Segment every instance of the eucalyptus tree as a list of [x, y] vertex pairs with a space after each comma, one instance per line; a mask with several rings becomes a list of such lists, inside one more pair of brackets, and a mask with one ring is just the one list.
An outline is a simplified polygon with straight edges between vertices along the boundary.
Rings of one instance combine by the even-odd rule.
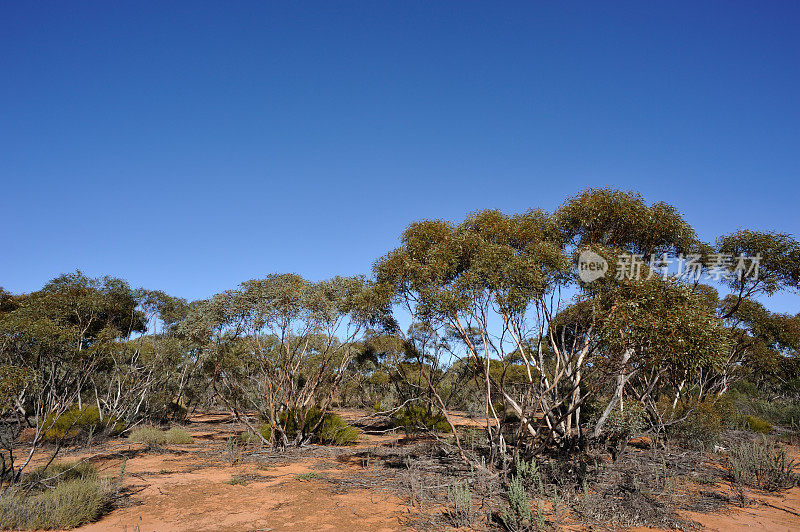
[[[138, 309], [135, 295], [126, 282], [112, 277], [93, 279], [78, 272], [60, 276], [46, 284], [40, 291], [6, 300], [4, 311], [0, 315], [0, 371], [4, 385], [2, 446], [7, 451], [3, 455], [3, 480], [11, 482], [17, 480], [47, 433], [75, 402], [80, 410], [84, 400], [92, 400], [88, 396], [93, 376], [104, 368], [110, 354], [119, 348], [119, 340], [128, 338], [134, 333], [145, 332], [144, 314]], [[19, 465], [15, 465], [19, 434], [28, 425], [35, 432], [27, 445], [27, 455]], [[52, 455], [58, 452], [61, 440]], [[13, 418], [8, 418], [9, 410], [13, 413]]]
[[[473, 214], [458, 226], [442, 221], [427, 221], [411, 224], [401, 236], [401, 246], [378, 261], [375, 268], [378, 282], [392, 287], [395, 302], [403, 307], [415, 323], [425, 323], [435, 330], [458, 337], [464, 346], [464, 355], [471, 358], [482, 379], [487, 432], [493, 451], [505, 452], [505, 440], [498, 428], [500, 420], [493, 397], [506, 403], [519, 417], [528, 435], [533, 438], [548, 437], [552, 431], [563, 431], [552, 415], [554, 406], [551, 396], [564, 372], [563, 363], [549, 364], [544, 360], [548, 325], [557, 305], [559, 288], [566, 278], [571, 267], [569, 259], [563, 252], [560, 232], [551, 216], [536, 210], [513, 216], [490, 210]], [[508, 361], [510, 353], [517, 353], [524, 364], [528, 390], [520, 402], [494, 377], [491, 361]], [[540, 421], [535, 420], [536, 412], [544, 412]]]
[[797, 349], [791, 349], [791, 341], [778, 340], [782, 335], [765, 331], [785, 328], [789, 331], [793, 330], [791, 316], [772, 315], [758, 300], [780, 292], [800, 292], [800, 244], [793, 236], [784, 233], [756, 231], [744, 229], [718, 238], [713, 253], [714, 261], [708, 260], [708, 267], [713, 267], [722, 284], [731, 291], [718, 302], [718, 313], [728, 326], [732, 337], [736, 340], [726, 353], [726, 359], [719, 371], [709, 376], [709, 388], [714, 388], [718, 394], [724, 393], [733, 382], [745, 375], [758, 375], [750, 368], [766, 368], [788, 363], [786, 359], [796, 357]]
[[648, 205], [638, 193], [606, 189], [590, 189], [568, 200], [555, 214], [574, 255], [588, 248], [612, 265], [605, 277], [590, 283], [577, 282], [580, 292], [576, 305], [581, 309], [582, 320], [572, 320], [588, 336], [593, 336], [592, 343], [600, 357], [596, 366], [616, 375], [612, 394], [595, 426], [594, 435], [598, 437], [611, 410], [618, 405], [621, 409], [626, 386], [634, 378], [638, 387], [634, 394], [655, 418], [660, 416], [654, 403], [666, 384], [677, 390], [675, 402], [687, 379], [719, 365], [720, 353], [724, 352], [726, 335], [703, 286], [694, 279], [667, 279], [669, 263], [684, 261], [690, 256], [696, 256], [700, 270], [707, 266], [712, 247], [699, 241], [691, 227], [673, 206], [660, 202]]
[[727, 379], [710, 379], [712, 383], [720, 388], [728, 385], [731, 378], [745, 378], [757, 386], [759, 390], [773, 397], [780, 396], [793, 386], [791, 381], [800, 377], [797, 370], [800, 365], [800, 314], [794, 315], [770, 312], [762, 303], [749, 299], [740, 300], [734, 295], [729, 295], [720, 302], [721, 313], [730, 316], [726, 319], [732, 341], [723, 367], [725, 371], [716, 375]]
[[[329, 408], [348, 366], [359, 350], [359, 341], [366, 329], [384, 319], [386, 306], [379, 289], [361, 277], [336, 277], [328, 281], [310, 282], [295, 274], [276, 274], [242, 283], [238, 289], [224, 292], [194, 306], [189, 316], [180, 326], [182, 334], [202, 347], [205, 366], [211, 378], [211, 384], [221, 399], [238, 413], [254, 410], [271, 427], [274, 445], [279, 448], [289, 445], [289, 433], [296, 432], [295, 444], [302, 445], [317, 427], [308, 425], [308, 413], [315, 407], [320, 409], [323, 416], [314, 416], [314, 423], [318, 425]], [[244, 421], [255, 429], [245, 415]]]

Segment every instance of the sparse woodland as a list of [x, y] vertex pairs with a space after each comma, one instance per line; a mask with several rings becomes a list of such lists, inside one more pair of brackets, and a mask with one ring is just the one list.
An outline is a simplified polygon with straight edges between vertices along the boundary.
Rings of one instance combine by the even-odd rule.
[[[0, 293], [0, 485], [0, 526], [23, 523], [24, 501], [56, 491], [63, 482], [82, 483], [88, 496], [100, 501], [114, 490], [78, 467], [66, 474], [57, 457], [66, 448], [129, 435], [145, 427], [178, 425], [194, 412], [227, 411], [247, 427], [248, 438], [274, 453], [291, 453], [311, 445], [353, 444], [359, 432], [338, 415], [344, 408], [365, 412], [361, 430], [396, 430], [426, 440], [456, 476], [442, 496], [444, 525], [515, 530], [557, 528], [565, 517], [594, 522], [603, 503], [591, 499], [601, 456], [611, 462], [622, 486], [632, 438], [645, 438], [656, 468], [683, 468], [675, 446], [703, 453], [725, 447], [728, 481], [770, 490], [789, 488], [797, 481], [791, 461], [776, 444], [800, 432], [800, 316], [770, 312], [767, 296], [800, 290], [800, 243], [790, 234], [739, 229], [704, 243], [674, 205], [649, 202], [635, 193], [593, 188], [568, 199], [554, 213], [536, 209], [511, 215], [492, 210], [471, 213], [459, 223], [433, 219], [411, 223], [399, 238], [399, 246], [376, 260], [369, 275], [313, 281], [291, 273], [271, 273], [200, 301], [189, 301], [155, 290], [135, 288], [115, 277], [90, 278], [80, 272], [61, 275], [31, 294]], [[576, 260], [584, 249], [607, 259], [609, 274], [588, 284], [577, 278]], [[697, 272], [718, 276], [712, 284], [698, 277], [661, 275], [657, 262], [682, 260], [697, 255]], [[642, 256], [640, 279], [616, 277], [617, 256]], [[757, 276], [737, 275], [735, 256], [760, 257]], [[641, 482], [662, 485], [667, 477], [656, 473]], [[489, 511], [475, 509], [479, 498], [492, 498]], [[720, 439], [727, 430], [740, 435], [734, 443]], [[467, 431], [457, 420], [467, 417], [475, 422]], [[66, 525], [74, 526], [98, 517], [88, 515]], [[659, 517], [654, 524], [682, 526]], [[720, 266], [720, 253], [735, 259]], [[546, 508], [530, 501], [549, 500]]]

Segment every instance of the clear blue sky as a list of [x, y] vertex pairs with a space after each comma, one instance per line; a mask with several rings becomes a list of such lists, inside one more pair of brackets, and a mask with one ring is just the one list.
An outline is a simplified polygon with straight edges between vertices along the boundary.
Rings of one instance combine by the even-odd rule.
[[[610, 186], [641, 191], [648, 200], [674, 203], [707, 241], [744, 226], [800, 234], [800, 3], [796, 2], [449, 2], [3, 2], [0, 6], [0, 285], [14, 292], [32, 291], [57, 274], [79, 268], [91, 275], [109, 274], [191, 299], [205, 297], [250, 278], [291, 270], [316, 280], [336, 274], [368, 273], [374, 260], [397, 244], [398, 235], [409, 222], [424, 218], [461, 219], [469, 211], [489, 207], [515, 213], [537, 205], [550, 210], [587, 186]], [[797, 296], [772, 301], [778, 310], [798, 312]]]

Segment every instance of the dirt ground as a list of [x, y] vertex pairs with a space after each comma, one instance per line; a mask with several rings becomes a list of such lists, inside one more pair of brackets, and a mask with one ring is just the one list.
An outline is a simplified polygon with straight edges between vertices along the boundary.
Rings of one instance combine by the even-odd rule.
[[[193, 417], [186, 427], [196, 440], [193, 444], [169, 445], [152, 450], [119, 438], [90, 449], [64, 453], [59, 459], [70, 460], [89, 457], [105, 476], [118, 477], [124, 467], [123, 482], [124, 502], [97, 522], [77, 529], [83, 531], [121, 531], [138, 532], [167, 531], [394, 530], [411, 530], [420, 523], [419, 514], [441, 513], [441, 506], [416, 504], [398, 487], [397, 474], [372, 456], [379, 456], [382, 450], [395, 449], [404, 445], [403, 435], [394, 433], [364, 434], [358, 445], [344, 448], [313, 446], [280, 454], [256, 447], [231, 446], [227, 439], [244, 429], [227, 414], [205, 414]], [[742, 507], [729, 504], [711, 513], [683, 512], [682, 516], [699, 523], [703, 529], [724, 532], [745, 530], [800, 531], [800, 486], [779, 494], [747, 492], [748, 504]], [[722, 496], [735, 497], [723, 486], [717, 486]], [[359, 412], [345, 412], [344, 417], [353, 420]], [[568, 526], [572, 530], [584, 530], [579, 526]], [[475, 424], [466, 418], [463, 424]]]

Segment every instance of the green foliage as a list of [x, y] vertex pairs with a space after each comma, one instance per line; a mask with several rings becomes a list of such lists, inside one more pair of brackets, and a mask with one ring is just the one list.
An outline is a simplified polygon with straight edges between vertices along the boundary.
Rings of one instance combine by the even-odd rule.
[[444, 415], [438, 413], [434, 413], [427, 408], [421, 405], [408, 405], [394, 413], [392, 419], [393, 425], [404, 430], [408, 434], [417, 433], [421, 431], [448, 432], [452, 430]]
[[82, 461], [77, 463], [63, 462], [54, 462], [46, 466], [40, 466], [22, 477], [22, 486], [35, 486], [45, 481], [48, 485], [78, 479], [94, 479], [99, 478], [96, 469], [88, 462]]
[[71, 529], [96, 520], [108, 510], [116, 492], [116, 485], [111, 481], [98, 478], [97, 471], [86, 462], [78, 464], [55, 463], [45, 468], [40, 468], [25, 476], [21, 487], [7, 490], [0, 495], [0, 529]]
[[0, 414], [3, 414], [7, 408], [13, 407], [13, 399], [19, 396], [20, 392], [34, 380], [35, 376], [33, 371], [29, 368], [20, 367], [6, 364], [0, 364]]
[[247, 479], [241, 475], [233, 475], [230, 480], [226, 481], [227, 484], [234, 485], [240, 485], [244, 486], [247, 485]]
[[312, 471], [311, 472], [303, 473], [297, 475], [296, 478], [299, 480], [307, 481], [316, 479], [320, 477], [319, 473]]
[[521, 477], [515, 475], [507, 487], [508, 507], [501, 512], [501, 521], [505, 528], [510, 531], [528, 530], [532, 525], [532, 515], [530, 507], [530, 500], [525, 489], [524, 483]]
[[768, 422], [756, 416], [747, 415], [743, 417], [746, 425], [751, 431], [764, 434], [770, 433], [772, 430], [772, 425]]
[[648, 206], [639, 193], [600, 188], [587, 190], [570, 199], [556, 212], [555, 216], [568, 239], [573, 240], [578, 247], [595, 244], [648, 256], [667, 252], [687, 253], [697, 245], [695, 232], [674, 207], [662, 202]]
[[350, 425], [340, 416], [334, 413], [327, 413], [324, 419], [316, 434], [318, 439], [321, 443], [333, 445], [350, 445], [356, 443], [360, 436], [360, 431], [356, 428]]
[[675, 281], [654, 278], [621, 284], [603, 294], [601, 300], [609, 310], [602, 331], [602, 338], [606, 347], [614, 353], [621, 353], [631, 350], [641, 362], [654, 367], [669, 367], [668, 378], [678, 379], [688, 372], [692, 373], [702, 368], [713, 368], [721, 363], [728, 347], [728, 333], [713, 309], [704, 303], [703, 297], [687, 286]]
[[[260, 437], [250, 430], [247, 430], [239, 435], [240, 443], [257, 443], [262, 441]], [[263, 439], [268, 441], [271, 440], [272, 434], [272, 430], [268, 423], [261, 423], [258, 430]]]
[[166, 432], [165, 437], [165, 442], [171, 444], [190, 444], [194, 442], [194, 438], [184, 428], [175, 426], [171, 428]]
[[[708, 448], [718, 440], [721, 432], [724, 427], [732, 424], [736, 415], [732, 408], [731, 403], [724, 398], [714, 400], [710, 399], [699, 402], [694, 401], [679, 403], [672, 415], [676, 419], [682, 420], [669, 428], [668, 434], [680, 440], [685, 444], [694, 447]], [[663, 408], [671, 411], [671, 404]]]
[[544, 494], [544, 487], [543, 480], [536, 461], [533, 459], [526, 461], [524, 459], [518, 458], [515, 462], [515, 472], [517, 477], [522, 481], [525, 486], [536, 488], [540, 494]]
[[[337, 414], [330, 412], [326, 413], [320, 424], [321, 410], [315, 407], [306, 411], [304, 419], [304, 431], [308, 432], [314, 430], [313, 439], [320, 443], [335, 445], [349, 445], [355, 443], [360, 436], [360, 432], [349, 424]], [[279, 417], [279, 421], [289, 439], [297, 438], [297, 418], [292, 411], [283, 411]]]
[[720, 237], [717, 241], [717, 245], [720, 252], [736, 257], [742, 254], [753, 257], [760, 255], [758, 278], [750, 280], [743, 277], [731, 276], [730, 283], [733, 290], [737, 292], [743, 287], [749, 291], [762, 292], [770, 295], [781, 289], [792, 289], [797, 290], [800, 286], [800, 243], [790, 235], [776, 232], [764, 232], [749, 230], [741, 230], [734, 233]]
[[77, 404], [73, 404], [70, 408], [60, 415], [54, 412], [49, 414], [45, 419], [42, 425], [45, 430], [44, 437], [46, 441], [54, 442], [64, 439], [74, 439], [84, 435], [104, 433], [111, 434], [119, 434], [125, 429], [124, 424], [108, 416], [101, 420], [99, 409], [94, 405], [85, 405], [80, 410]]
[[732, 445], [728, 457], [728, 472], [734, 482], [745, 485], [770, 491], [775, 491], [789, 488], [795, 485], [797, 478], [795, 471], [798, 464], [788, 458], [786, 450], [775, 444], [770, 443], [763, 437], [759, 440]]
[[472, 506], [472, 495], [467, 481], [457, 483], [457, 484], [448, 488], [448, 503], [446, 513], [451, 523], [455, 527], [471, 527], [474, 516], [474, 512]]
[[148, 446], [157, 446], [167, 443], [167, 434], [162, 430], [156, 427], [148, 426], [144, 426], [133, 429], [128, 438], [130, 441], [144, 444]]
[[606, 424], [606, 432], [615, 438], [624, 439], [642, 432], [646, 427], [646, 414], [640, 403], [631, 402], [630, 404], [626, 404], [623, 411], [618, 407], [611, 411]]
[[761, 417], [772, 423], [788, 427], [800, 425], [800, 402], [794, 401], [766, 401], [763, 400], [755, 402], [752, 406], [753, 410]]
[[797, 426], [800, 422], [800, 402], [796, 400], [780, 399], [768, 400], [764, 398], [757, 385], [749, 381], [745, 380], [736, 383], [725, 395], [742, 414], [760, 418], [773, 425], [788, 427]]

